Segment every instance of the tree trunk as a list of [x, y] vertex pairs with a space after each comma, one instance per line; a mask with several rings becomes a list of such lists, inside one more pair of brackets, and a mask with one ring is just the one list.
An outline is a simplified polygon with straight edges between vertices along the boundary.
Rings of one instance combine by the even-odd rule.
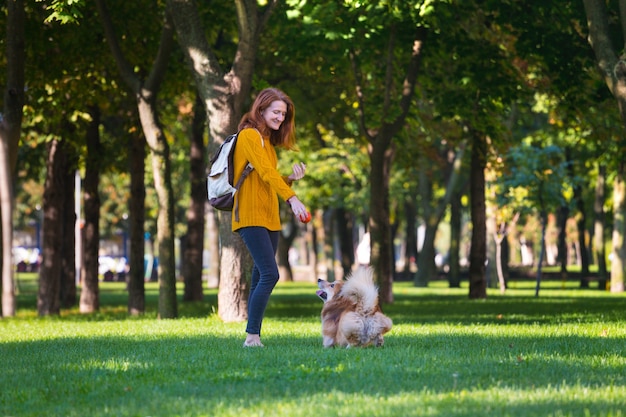
[[7, 0], [6, 5], [7, 21], [6, 30], [6, 53], [5, 58], [6, 72], [3, 116], [0, 122], [0, 166], [2, 170], [0, 174], [0, 212], [2, 236], [2, 254], [0, 258], [2, 262], [0, 287], [2, 288], [2, 317], [15, 316], [16, 305], [12, 250], [13, 238], [13, 181], [17, 158], [18, 145], [20, 137], [25, 96], [24, 89], [25, 47], [24, 34], [25, 12], [23, 0]]
[[73, 150], [69, 148], [68, 144], [64, 141], [67, 162], [64, 173], [64, 179], [62, 219], [62, 256], [60, 296], [61, 308], [69, 308], [76, 305], [77, 301], [76, 268], [76, 223], [77, 219], [75, 206], [76, 172], [78, 160]]
[[145, 170], [146, 142], [143, 136], [139, 135], [135, 138], [129, 137], [130, 187], [131, 193], [129, 201], [129, 229], [130, 251], [128, 283], [128, 313], [132, 315], [139, 315], [145, 313], [145, 269], [144, 265], [145, 249], [145, 230], [144, 226], [145, 220]]
[[64, 178], [67, 163], [62, 141], [54, 138], [48, 145], [47, 171], [43, 199], [43, 220], [42, 259], [39, 275], [39, 286], [37, 306], [39, 316], [56, 315], [60, 313], [61, 265], [63, 242], [63, 215], [64, 201], [63, 194], [65, 189]]
[[411, 269], [412, 265], [416, 263], [418, 258], [417, 241], [417, 211], [415, 202], [412, 197], [411, 199], [404, 202], [405, 221], [406, 229], [405, 227], [406, 243], [404, 258], [404, 272], [407, 277], [411, 276], [412, 272]]
[[390, 146], [391, 138], [382, 137], [374, 141], [371, 148], [370, 157], [370, 218], [369, 222], [371, 253], [370, 265], [372, 265], [379, 289], [379, 299], [381, 303], [393, 303], [394, 299], [392, 289], [394, 265], [391, 236], [389, 202], [389, 187], [390, 171], [394, 154], [393, 146]]
[[471, 159], [470, 184], [470, 213], [472, 225], [472, 232], [470, 254], [469, 279], [469, 298], [474, 299], [482, 299], [487, 298], [486, 285], [485, 265], [487, 244], [486, 239], [486, 216], [485, 193], [485, 176], [484, 172], [486, 165], [486, 145], [482, 136], [477, 132], [473, 132], [473, 139]]
[[559, 234], [558, 235], [558, 255], [557, 259], [559, 259], [561, 280], [564, 282], [567, 280], [568, 276], [567, 265], [568, 261], [567, 250], [567, 222], [569, 215], [569, 209], [567, 205], [562, 205], [558, 211], [557, 218]]
[[182, 256], [183, 260], [182, 266], [184, 285], [183, 301], [203, 301], [203, 287], [202, 283], [203, 263], [205, 218], [204, 214], [205, 204], [207, 200], [205, 151], [204, 138], [206, 123], [206, 113], [199, 95], [195, 101], [191, 137], [190, 162], [190, 203], [187, 213], [187, 227], [186, 242]]
[[[422, 200], [422, 211], [426, 229], [422, 249], [418, 255], [418, 269], [415, 280], [415, 286], [426, 286], [428, 281], [437, 277], [437, 270], [435, 262], [435, 254], [434, 242], [439, 225], [445, 213], [446, 209], [459, 185], [461, 174], [462, 161], [465, 153], [466, 143], [464, 140], [459, 147], [454, 153], [454, 159], [448, 164], [446, 164], [444, 177], [446, 182], [446, 191], [443, 197], [437, 200], [433, 198], [433, 182], [422, 169], [419, 182], [420, 184], [420, 192]], [[423, 165], [428, 164], [425, 160]], [[452, 151], [447, 151], [447, 155]]]
[[[589, 33], [588, 40], [594, 51], [600, 72], [608, 88], [616, 99], [623, 126], [626, 130], [626, 63], [620, 58], [621, 48], [617, 51], [612, 42], [612, 35], [609, 25], [609, 15], [607, 11], [606, 4], [603, 0], [583, 0], [585, 10], [587, 18]], [[613, 200], [614, 216], [614, 222], [612, 243], [613, 247], [613, 257], [611, 269], [611, 292], [624, 292], [624, 278], [626, 263], [626, 244], [625, 240], [626, 228], [626, 191], [624, 183], [625, 167], [621, 162], [615, 175]], [[624, 149], [624, 131], [618, 148]], [[626, 21], [621, 19], [622, 33], [625, 33]], [[623, 18], [625, 10], [621, 10], [620, 18]], [[619, 9], [623, 9], [622, 2]]]
[[613, 256], [611, 268], [611, 292], [620, 293], [624, 291], [624, 286], [626, 262], [626, 220], [625, 216], [626, 210], [626, 198], [625, 167], [624, 163], [620, 163], [616, 177], [614, 181], [613, 194], [613, 201], [614, 221], [612, 241], [612, 246]]
[[582, 186], [578, 185], [574, 187], [574, 198], [576, 201], [578, 212], [576, 219], [578, 234], [578, 241], [580, 249], [581, 273], [580, 288], [589, 288], [589, 255], [586, 240], [586, 211], [583, 196]]
[[499, 282], [498, 269], [497, 264], [499, 263], [497, 250], [496, 249], [496, 239], [491, 239], [489, 238], [497, 235], [498, 226], [496, 222], [495, 212], [496, 208], [494, 204], [490, 202], [490, 204], [486, 205], [486, 234], [487, 250], [486, 248], [487, 260], [485, 271], [487, 284], [489, 288], [498, 288]]
[[541, 234], [540, 253], [539, 258], [537, 264], [536, 283], [535, 292], [535, 297], [539, 296], [540, 289], [542, 277], [542, 270], [543, 260], [545, 256], [546, 246], [545, 240], [547, 224], [548, 220], [546, 212], [542, 210], [540, 215], [541, 219]]
[[460, 254], [462, 234], [462, 203], [461, 198], [463, 194], [459, 191], [455, 191], [451, 198], [450, 205], [450, 245], [449, 266], [450, 268], [448, 276], [449, 286], [451, 288], [460, 288], [461, 279], [460, 260]]
[[157, 242], [159, 297], [158, 317], [164, 319], [177, 317], [176, 277], [174, 243], [174, 200], [171, 179], [171, 166], [169, 145], [157, 119], [155, 102], [150, 98], [150, 93], [146, 92], [138, 97], [139, 113], [143, 129], [150, 151], [155, 190], [158, 203], [157, 226]]
[[[437, 278], [437, 268], [435, 262], [436, 251], [435, 248], [435, 241], [437, 230], [439, 223], [435, 224], [428, 222], [425, 225], [424, 237], [421, 249], [418, 255], [417, 264], [417, 271], [414, 284], [417, 287], [427, 287], [429, 282]], [[432, 220], [432, 217], [425, 220]]]
[[419, 190], [421, 205], [421, 211], [424, 222], [424, 234], [421, 249], [418, 253], [417, 260], [417, 272], [414, 279], [414, 285], [417, 287], [427, 287], [429, 281], [433, 279], [436, 272], [434, 240], [438, 223], [433, 226], [434, 215], [433, 214], [434, 209], [432, 205], [433, 193], [433, 184], [431, 179], [426, 172], [427, 163], [425, 157], [422, 156], [419, 171]]
[[[195, 2], [191, 0], [167, 0], [168, 10], [175, 26], [178, 40], [187, 60], [206, 110], [209, 123], [209, 136], [215, 141], [219, 142], [235, 131], [245, 103], [249, 98], [256, 57], [261, 34], [271, 14], [277, 5], [279, 0], [269, 0], [264, 8], [260, 11], [256, 0], [235, 0], [239, 32], [239, 41], [236, 54], [230, 72], [223, 72], [219, 61], [209, 46]], [[246, 278], [251, 272], [241, 269], [252, 265], [247, 249], [238, 236], [233, 235], [231, 228], [230, 216], [222, 215], [219, 224], [222, 251], [221, 255], [218, 300], [218, 316], [227, 321], [245, 320], [247, 316], [247, 293], [249, 289]]]
[[220, 261], [220, 243], [219, 220], [217, 211], [206, 200], [205, 204], [206, 222], [206, 230], [208, 246], [209, 260], [208, 272], [206, 279], [208, 288], [217, 288], [219, 285]]
[[100, 141], [99, 129], [100, 123], [100, 108], [94, 105], [90, 110], [91, 120], [86, 133], [86, 147], [87, 151], [85, 167], [85, 176], [83, 184], [83, 196], [84, 224], [82, 228], [84, 272], [81, 280], [82, 284], [79, 307], [80, 313], [91, 313], [99, 310], [99, 289], [98, 262], [100, 234], [99, 228], [100, 214], [100, 201], [98, 189], [100, 178], [102, 149]]
[[220, 221], [220, 233], [222, 237], [229, 236], [228, 245], [222, 245], [222, 249], [220, 271], [220, 283], [218, 293], [218, 316], [225, 322], [237, 322], [244, 321], [248, 318], [247, 309], [247, 299], [249, 294], [251, 274], [253, 263], [252, 259], [243, 241], [238, 234], [232, 232], [231, 227], [231, 212], [221, 212]]
[[354, 256], [353, 225], [352, 214], [342, 207], [336, 209], [337, 226], [337, 230], [340, 248], [341, 250], [341, 265], [344, 278], [350, 275], [352, 270], [352, 267], [355, 261]]
[[326, 275], [326, 279], [329, 281], [334, 281], [337, 279], [335, 273], [335, 248], [334, 243], [336, 218], [335, 217], [335, 209], [331, 208], [327, 208], [323, 214], [323, 228], [324, 232], [323, 237], [323, 246]]
[[606, 168], [603, 164], [598, 167], [598, 174], [595, 191], [594, 208], [594, 243], [593, 248], [598, 268], [598, 287], [601, 291], [606, 289], [608, 278], [605, 245], [605, 220], [604, 205], [606, 189], [605, 185], [606, 175]]
[[2, 221], [0, 225], [0, 230], [2, 234], [2, 251], [0, 254], [0, 259], [2, 278], [0, 285], [2, 292], [1, 304], [2, 306], [2, 317], [8, 317], [15, 316], [17, 306], [16, 305], [14, 273], [14, 269], [12, 252], [13, 238], [13, 184], [12, 177], [8, 161], [9, 157], [9, 147], [6, 139], [3, 134], [0, 144], [0, 217]]
[[279, 275], [282, 281], [290, 282], [294, 281], [294, 276], [291, 264], [289, 258], [289, 251], [293, 244], [299, 233], [299, 228], [295, 216], [289, 215], [289, 222], [287, 225], [283, 225], [283, 229], [279, 236], [279, 239], [277, 251], [277, 256], [279, 271]]

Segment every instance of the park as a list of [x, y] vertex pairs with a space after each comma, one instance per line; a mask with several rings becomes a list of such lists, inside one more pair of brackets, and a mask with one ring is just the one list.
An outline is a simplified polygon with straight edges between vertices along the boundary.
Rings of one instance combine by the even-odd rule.
[[[0, 416], [82, 415], [105, 416], [343, 416], [623, 416], [626, 409], [625, 359], [626, 187], [626, 74], [621, 49], [626, 23], [621, 5], [599, 0], [538, 1], [380, 0], [363, 1], [221, 0], [214, 1], [10, 0], [0, 5], [0, 86], [0, 213], [1, 225]], [[238, 132], [242, 116], [268, 86], [287, 92], [295, 107], [295, 146], [277, 146], [277, 169], [311, 216], [304, 222], [281, 200], [275, 256], [280, 278], [266, 308], [263, 349], [242, 349], [254, 262], [232, 225], [231, 213], [208, 205], [207, 179], [212, 157], [226, 138]], [[356, 268], [372, 268], [382, 311], [394, 321], [382, 348], [323, 349], [316, 279], [346, 280]], [[306, 174], [294, 181], [287, 176], [294, 165], [306, 167]]]

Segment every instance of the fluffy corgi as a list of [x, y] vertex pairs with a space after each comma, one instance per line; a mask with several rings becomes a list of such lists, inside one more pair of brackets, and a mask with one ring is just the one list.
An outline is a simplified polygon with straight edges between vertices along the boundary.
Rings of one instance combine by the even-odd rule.
[[359, 268], [347, 281], [331, 283], [318, 278], [318, 289], [316, 293], [324, 302], [321, 314], [323, 342], [323, 347], [333, 347], [382, 346], [384, 342], [383, 335], [392, 328], [392, 320], [383, 314], [378, 303], [378, 289], [374, 284], [371, 269]]

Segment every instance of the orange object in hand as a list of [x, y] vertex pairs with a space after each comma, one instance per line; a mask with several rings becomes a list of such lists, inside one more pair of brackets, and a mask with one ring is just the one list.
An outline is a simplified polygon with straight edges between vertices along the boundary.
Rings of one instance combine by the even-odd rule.
[[301, 222], [306, 224], [306, 223], [310, 222], [311, 218], [311, 216], [310, 212], [307, 211], [305, 214], [301, 214], [299, 217], [299, 218]]

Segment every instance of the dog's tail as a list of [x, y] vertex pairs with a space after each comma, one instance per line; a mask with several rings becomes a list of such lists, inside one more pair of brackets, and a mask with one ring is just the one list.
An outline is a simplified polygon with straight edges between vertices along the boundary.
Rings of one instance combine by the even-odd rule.
[[350, 278], [346, 280], [341, 289], [342, 296], [351, 300], [356, 306], [356, 312], [365, 315], [369, 315], [378, 310], [378, 289], [374, 283], [373, 279], [372, 270], [369, 268], [360, 268], [352, 274]]

